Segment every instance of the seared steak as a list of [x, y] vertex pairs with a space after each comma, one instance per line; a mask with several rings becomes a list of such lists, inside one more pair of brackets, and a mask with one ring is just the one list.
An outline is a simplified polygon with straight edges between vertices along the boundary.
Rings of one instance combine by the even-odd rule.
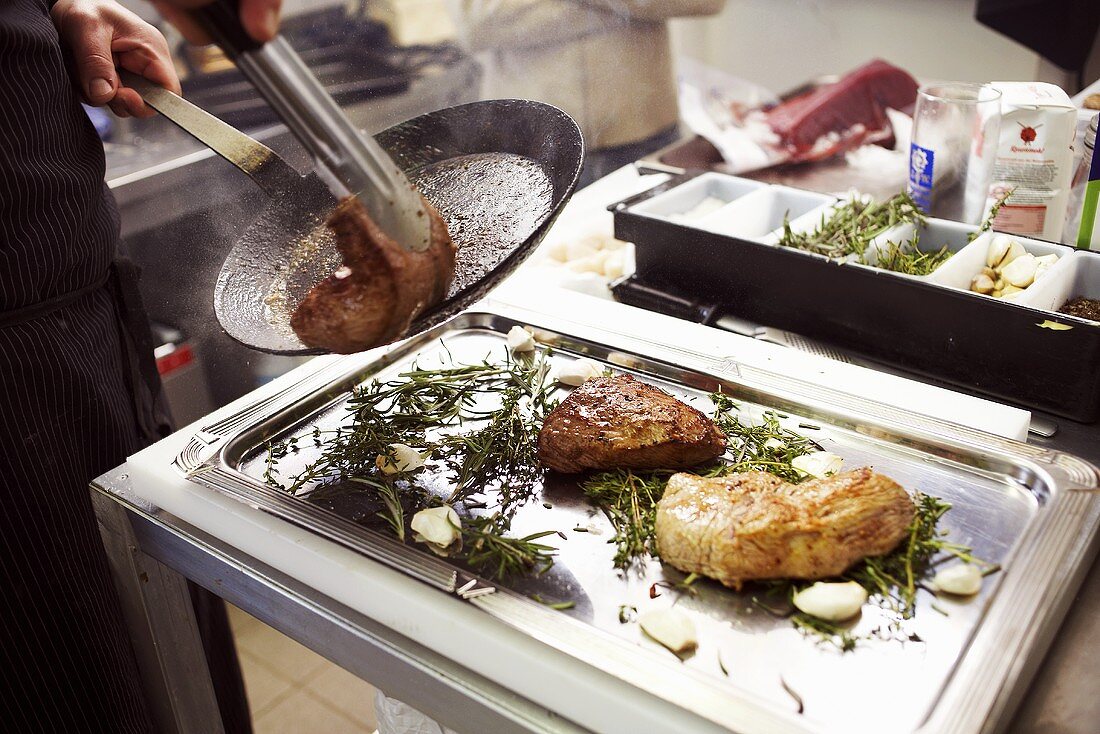
[[305, 345], [339, 353], [353, 353], [392, 342], [404, 335], [415, 317], [444, 298], [454, 276], [456, 251], [441, 216], [425, 201], [425, 207], [431, 221], [429, 247], [421, 253], [405, 249], [376, 225], [357, 197], [351, 196], [341, 201], [326, 223], [334, 231], [344, 267], [315, 286], [292, 314], [291, 327]]
[[782, 578], [821, 579], [838, 575], [864, 557], [884, 554], [894, 549], [905, 536], [916, 510], [905, 489], [889, 478], [864, 468], [794, 485], [766, 473], [756, 471], [710, 479], [684, 473], [673, 475], [656, 510], [656, 539], [661, 559], [681, 571], [702, 574], [737, 589], [744, 581]]
[[539, 458], [543, 465], [564, 473], [578, 473], [588, 469], [631, 468], [686, 468], [719, 457], [726, 449], [726, 437], [707, 416], [659, 389], [625, 375], [589, 379], [573, 391], [570, 396], [548, 415], [539, 434]]

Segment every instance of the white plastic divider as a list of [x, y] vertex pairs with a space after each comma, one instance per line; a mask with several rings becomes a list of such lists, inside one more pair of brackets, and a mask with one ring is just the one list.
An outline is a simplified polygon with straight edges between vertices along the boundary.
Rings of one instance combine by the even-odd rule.
[[723, 206], [754, 191], [768, 187], [766, 183], [714, 173], [705, 173], [640, 203], [630, 208], [633, 213], [649, 216], [682, 221], [689, 223], [699, 220], [683, 216], [709, 199], [721, 200], [719, 206]]
[[[1028, 305], [1055, 312], [1072, 299], [1082, 297], [1100, 300], [1100, 253], [1077, 251], [1065, 256], [1030, 287], [1025, 292], [1029, 297]], [[1081, 319], [1088, 324], [1098, 323], [1087, 319]]]
[[[971, 280], [985, 267], [989, 246], [994, 237], [1003, 234], [989, 231], [982, 234], [946, 262], [930, 276], [931, 282], [969, 292]], [[1039, 277], [1033, 285], [1006, 301], [1039, 308], [1050, 308], [1042, 305], [1044, 289], [1038, 288], [1049, 279], [1053, 280], [1063, 278], [1068, 266], [1068, 256], [1072, 252], [1063, 246], [1013, 235], [1007, 235], [1020, 244], [1025, 251], [1037, 256], [1055, 254], [1059, 256], [1059, 261]]]
[[701, 229], [723, 235], [763, 241], [765, 236], [782, 226], [785, 219], [794, 220], [821, 209], [823, 205], [831, 203], [836, 199], [827, 195], [780, 186], [769, 186], [752, 192], [732, 202], [698, 221], [696, 226]]

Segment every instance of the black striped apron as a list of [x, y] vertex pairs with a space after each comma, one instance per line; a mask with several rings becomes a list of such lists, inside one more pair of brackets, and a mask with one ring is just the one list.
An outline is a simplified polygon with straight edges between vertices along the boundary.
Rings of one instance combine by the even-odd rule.
[[[90, 503], [88, 481], [118, 465], [157, 434], [149, 370], [151, 351], [131, 272], [111, 266], [118, 233], [117, 213], [104, 181], [104, 152], [71, 84], [54, 27], [48, 15], [49, 0], [0, 0], [0, 664], [6, 689], [0, 709], [0, 725], [6, 731], [94, 732], [148, 732], [152, 725]], [[227, 732], [250, 730], [234, 653], [222, 606], [202, 597], [200, 625], [219, 639], [207, 648], [217, 662], [213, 669], [220, 694], [229, 691]], [[143, 376], [138, 354], [147, 357]]]

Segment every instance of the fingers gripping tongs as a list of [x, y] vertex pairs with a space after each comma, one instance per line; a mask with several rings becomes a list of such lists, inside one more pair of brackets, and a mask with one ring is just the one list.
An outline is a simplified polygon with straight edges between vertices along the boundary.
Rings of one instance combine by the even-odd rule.
[[351, 194], [357, 195], [377, 224], [406, 249], [423, 250], [429, 245], [430, 224], [421, 195], [389, 156], [372, 137], [362, 134], [348, 118], [285, 39], [279, 36], [262, 45], [246, 33], [239, 19], [238, 0], [218, 0], [193, 11], [193, 16], [250, 81], [316, 161], [318, 173], [339, 200]]

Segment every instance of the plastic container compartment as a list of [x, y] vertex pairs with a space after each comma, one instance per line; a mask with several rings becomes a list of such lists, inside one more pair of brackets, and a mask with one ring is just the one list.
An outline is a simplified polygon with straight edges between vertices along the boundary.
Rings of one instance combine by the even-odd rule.
[[[1045, 286], [1066, 279], [1062, 274], [1068, 267], [1073, 251], [1062, 245], [1011, 235], [1007, 235], [1022, 246], [1025, 251], [1037, 256], [1054, 254], [1059, 256], [1059, 260], [1022, 292], [1005, 301], [1052, 311], [1053, 300], [1050, 296], [1050, 289]], [[1002, 233], [985, 232], [947, 261], [930, 276], [930, 280], [937, 284], [969, 292], [971, 280], [986, 266], [986, 259], [991, 240]], [[974, 293], [976, 297], [991, 298]]]
[[[1037, 307], [1056, 312], [1070, 301], [1079, 297], [1100, 300], [1100, 252], [1082, 251], [1073, 251], [1061, 259], [1058, 265], [1062, 266], [1057, 273], [1052, 268], [1027, 291], [1035, 290], [1033, 304]], [[1100, 322], [1059, 314], [1062, 317], [1076, 320], [1100, 328]]]
[[811, 214], [836, 201], [834, 197], [781, 186], [765, 186], [737, 199], [700, 220], [696, 225], [701, 229], [723, 235], [761, 241], [770, 233], [781, 228], [785, 220], [796, 220]]
[[662, 218], [694, 225], [707, 215], [705, 214], [693, 218], [690, 213], [709, 199], [718, 200], [716, 210], [756, 190], [767, 188], [767, 184], [761, 182], [712, 173], [706, 173], [655, 196], [633, 207], [632, 211], [643, 215]]
[[[900, 225], [889, 229], [876, 237], [865, 255], [868, 265], [875, 266], [881, 253], [885, 253], [892, 244], [897, 244], [906, 252], [912, 252], [914, 241], [923, 252], [935, 252], [947, 247], [953, 258], [969, 244], [969, 237], [975, 230], [974, 226], [948, 220], [929, 218], [920, 228], [913, 224]], [[894, 272], [901, 277], [928, 279], [931, 275], [920, 276]], [[937, 271], [945, 267], [950, 259], [940, 265]]]

